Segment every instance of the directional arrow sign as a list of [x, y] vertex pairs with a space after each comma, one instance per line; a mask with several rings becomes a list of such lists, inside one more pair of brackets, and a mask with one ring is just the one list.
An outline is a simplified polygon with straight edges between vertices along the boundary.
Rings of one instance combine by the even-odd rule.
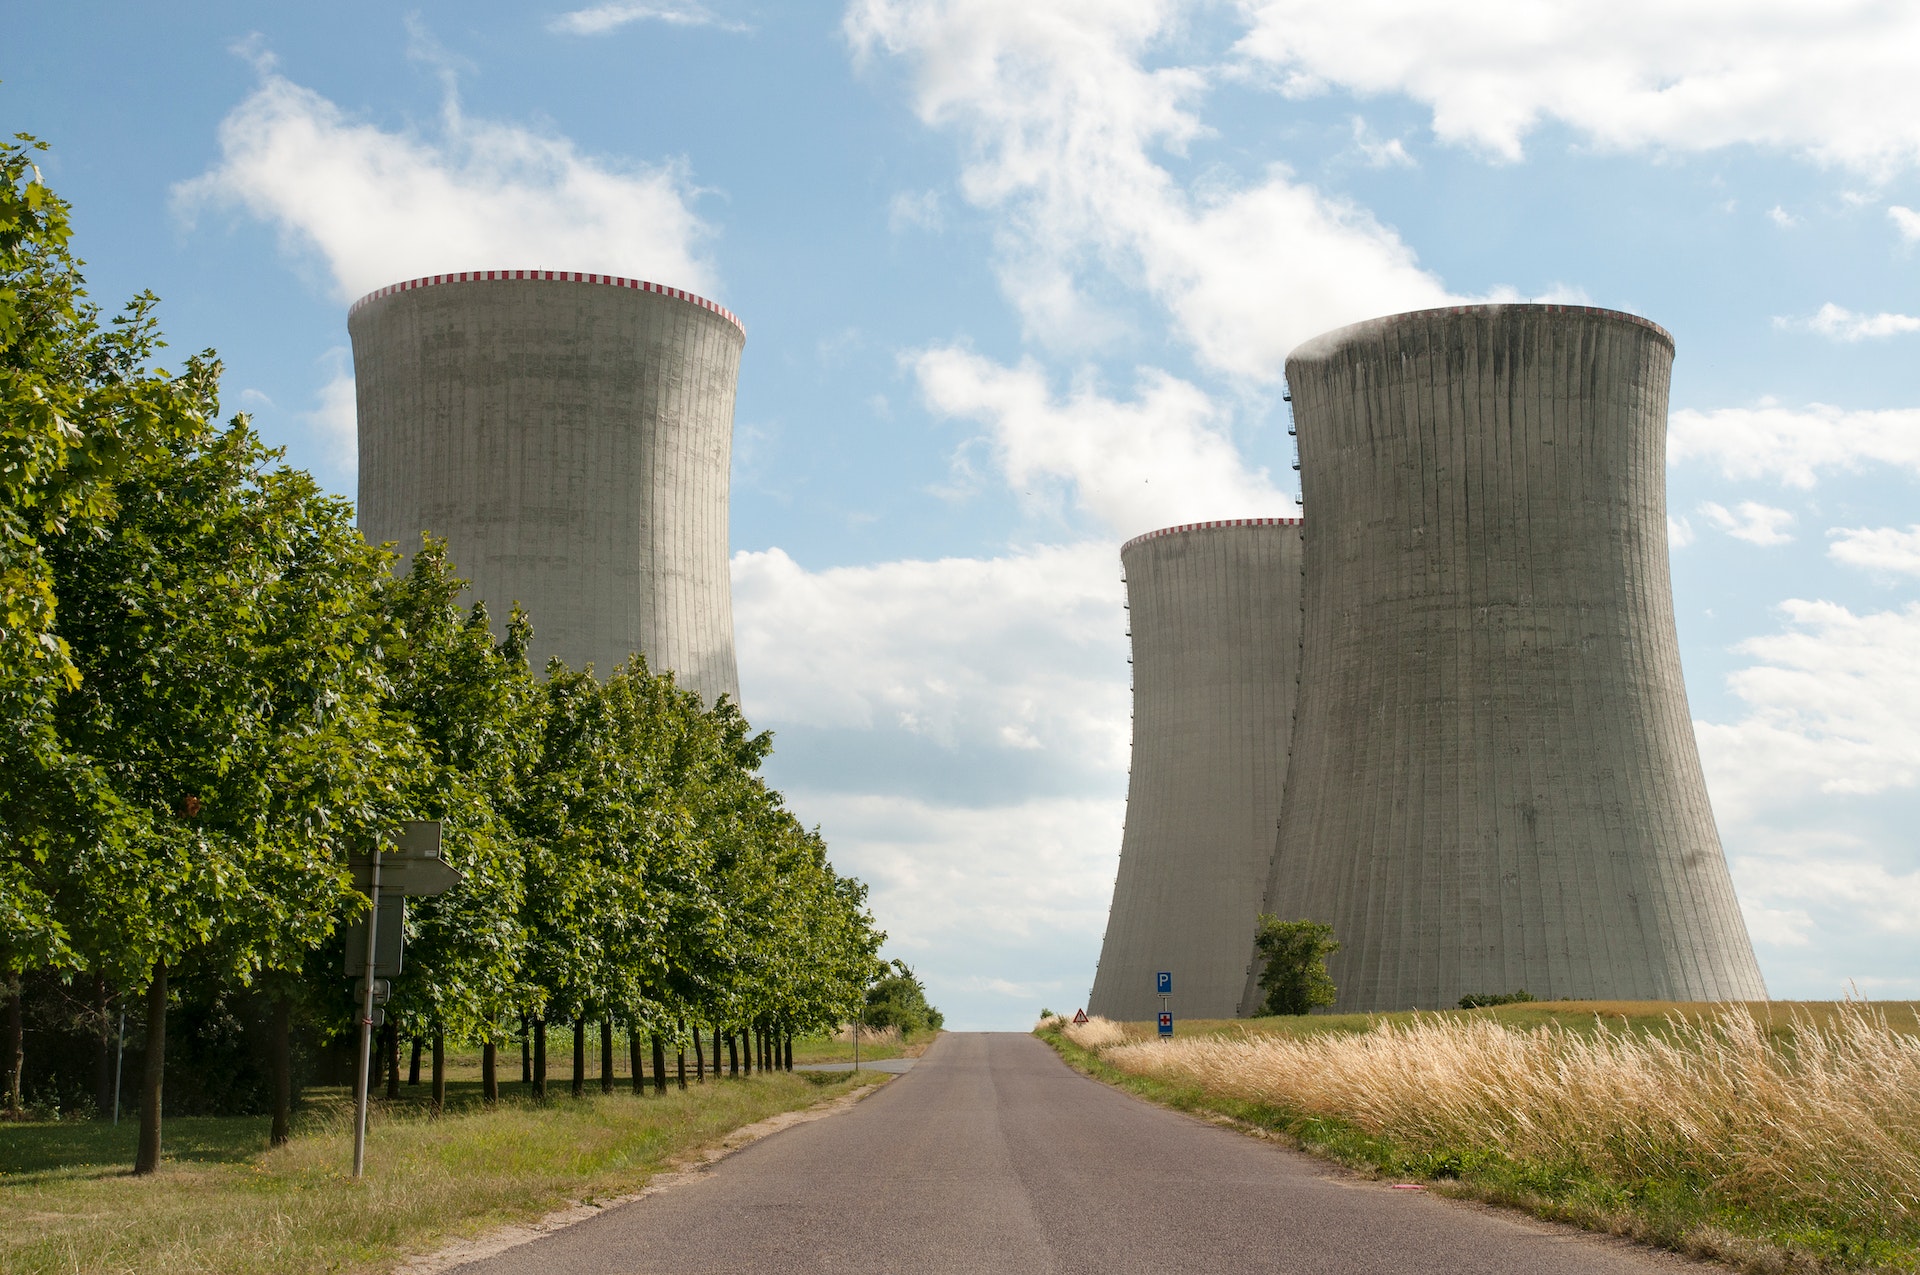
[[[420, 897], [438, 895], [464, 879], [462, 874], [437, 860], [410, 860], [389, 854], [382, 857], [380, 887], [382, 896], [397, 895]], [[354, 886], [364, 894], [371, 894], [371, 865], [367, 860], [356, 857], [353, 866]]]
[[[383, 896], [389, 894], [419, 897], [438, 895], [462, 880], [464, 876], [441, 861], [441, 823], [437, 821], [410, 821], [405, 823], [393, 849], [382, 854], [380, 888]], [[363, 893], [371, 894], [371, 859], [369, 855], [356, 853], [350, 858], [355, 887]]]

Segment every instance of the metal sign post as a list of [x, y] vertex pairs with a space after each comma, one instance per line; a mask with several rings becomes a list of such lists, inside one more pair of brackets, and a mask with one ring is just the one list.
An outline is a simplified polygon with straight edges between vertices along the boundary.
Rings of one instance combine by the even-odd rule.
[[369, 1093], [369, 1073], [373, 1025], [373, 1001], [376, 978], [378, 921], [381, 885], [381, 856], [377, 850], [372, 856], [369, 891], [371, 907], [368, 917], [367, 946], [364, 977], [361, 989], [360, 1043], [355, 1092], [355, 1129], [352, 1177], [357, 1180], [363, 1176]]
[[126, 1015], [124, 1005], [120, 1012], [117, 1050], [115, 1066], [115, 1088], [113, 1122], [116, 1126], [119, 1122], [122, 1096], [122, 1081], [124, 1058], [125, 1022]]
[[1170, 1010], [1169, 1000], [1172, 987], [1172, 974], [1168, 970], [1156, 973], [1156, 992], [1162, 999], [1161, 1011], [1158, 1016], [1158, 1035], [1163, 1038], [1170, 1038], [1173, 1033], [1173, 1019]]
[[[368, 895], [371, 904], [367, 920], [366, 955], [357, 991], [360, 1004], [360, 1051], [355, 1086], [354, 1180], [363, 1177], [370, 1083], [370, 1069], [373, 1028], [384, 1021], [384, 1004], [390, 995], [390, 985], [381, 974], [399, 975], [404, 951], [405, 897], [436, 896], [462, 880], [462, 874], [440, 861], [442, 827], [439, 821], [408, 821], [391, 852], [383, 853], [377, 845], [364, 859], [356, 855], [351, 860], [356, 886]], [[383, 887], [399, 906], [387, 909], [392, 934], [382, 941], [381, 898]], [[352, 951], [348, 952], [348, 973], [353, 973]]]

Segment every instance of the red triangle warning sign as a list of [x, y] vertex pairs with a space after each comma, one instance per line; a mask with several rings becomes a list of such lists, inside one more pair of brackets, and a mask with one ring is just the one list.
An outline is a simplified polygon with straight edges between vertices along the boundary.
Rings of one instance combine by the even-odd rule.
[[1072, 1021], [1077, 1025], [1082, 1025], [1088, 1022], [1088, 1017], [1084, 1009], [1078, 1009]]

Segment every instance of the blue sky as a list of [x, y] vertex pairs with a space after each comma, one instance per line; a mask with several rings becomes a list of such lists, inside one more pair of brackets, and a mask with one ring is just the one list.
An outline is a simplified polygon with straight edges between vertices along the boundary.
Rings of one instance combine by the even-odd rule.
[[345, 305], [379, 284], [441, 269], [535, 266], [639, 275], [713, 296], [747, 323], [737, 422], [732, 538], [743, 697], [750, 717], [778, 733], [772, 775], [873, 892], [874, 909], [957, 1027], [1016, 1026], [1083, 1001], [1098, 950], [1123, 820], [1129, 719], [1118, 545], [1132, 534], [1187, 520], [1294, 512], [1280, 372], [1288, 347], [1339, 323], [1453, 299], [1576, 300], [1644, 313], [1676, 334], [1670, 486], [1675, 593], [1690, 697], [1723, 837], [1771, 992], [1780, 997], [1920, 996], [1920, 272], [1920, 13], [1866, 0], [1632, 0], [1551, 6], [1494, 0], [1467, 9], [1397, 0], [852, 0], [848, 4], [670, 0], [590, 5], [134, 6], [76, 1], [23, 12], [0, 62], [0, 112], [54, 146], [45, 174], [69, 200], [97, 299], [154, 289], [176, 352], [214, 346], [227, 361], [227, 403], [342, 493], [355, 489]]

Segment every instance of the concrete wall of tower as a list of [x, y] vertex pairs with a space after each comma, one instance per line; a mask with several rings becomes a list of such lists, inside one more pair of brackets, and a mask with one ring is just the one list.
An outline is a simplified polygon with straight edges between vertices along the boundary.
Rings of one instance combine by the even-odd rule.
[[1153, 977], [1161, 969], [1175, 974], [1174, 1010], [1182, 1017], [1231, 1017], [1240, 1011], [1250, 945], [1273, 849], [1297, 686], [1301, 579], [1301, 527], [1296, 519], [1244, 519], [1168, 529], [1135, 539], [1123, 547], [1133, 658], [1133, 748], [1121, 855], [1107, 929], [1089, 1005], [1090, 1012], [1128, 1021], [1149, 1018], [1160, 1010]]
[[1286, 365], [1298, 430], [1306, 517], [1302, 690], [1276, 852], [1267, 886], [1270, 912], [1331, 922], [1344, 948], [1330, 961], [1342, 1011], [1448, 1007], [1464, 994], [1525, 989], [1539, 997], [1698, 1000], [1765, 997], [1708, 801], [1682, 679], [1667, 558], [1664, 435], [1673, 341], [1662, 329], [1633, 316], [1577, 306], [1474, 306], [1391, 316], [1332, 332], [1296, 350]]
[[613, 276], [522, 270], [436, 276], [386, 287], [357, 303], [350, 314], [359, 424], [359, 520], [366, 537], [412, 553], [424, 530], [448, 539], [451, 559], [499, 628], [516, 601], [531, 613], [536, 669], [551, 655], [606, 675], [635, 651], [710, 701], [720, 693], [738, 698], [728, 566], [729, 472], [736, 379], [745, 333], [731, 313], [685, 291]]

